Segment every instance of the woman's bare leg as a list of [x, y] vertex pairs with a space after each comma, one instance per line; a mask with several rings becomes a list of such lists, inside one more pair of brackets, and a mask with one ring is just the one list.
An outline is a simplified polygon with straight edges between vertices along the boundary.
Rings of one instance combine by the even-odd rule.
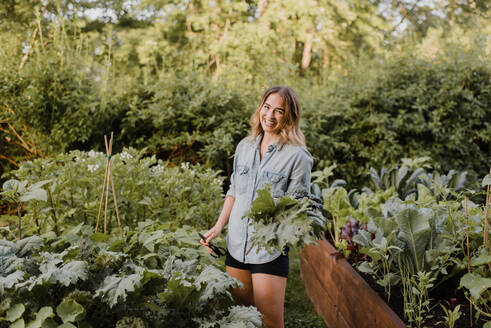
[[228, 266], [226, 266], [226, 270], [229, 275], [237, 279], [243, 283], [243, 288], [232, 288], [232, 294], [233, 298], [236, 304], [241, 305], [249, 306], [254, 304], [253, 289], [251, 275], [251, 271], [247, 270], [240, 269]]
[[284, 303], [287, 279], [288, 278], [268, 274], [256, 273], [252, 275], [254, 303], [263, 316], [263, 324], [268, 328], [284, 328]]

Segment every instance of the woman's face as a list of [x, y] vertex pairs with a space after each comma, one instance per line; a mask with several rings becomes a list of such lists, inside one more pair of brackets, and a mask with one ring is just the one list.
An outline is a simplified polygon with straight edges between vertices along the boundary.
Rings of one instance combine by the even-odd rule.
[[265, 133], [277, 133], [279, 130], [285, 113], [284, 104], [284, 100], [278, 93], [274, 93], [268, 96], [260, 110], [260, 122], [263, 129]]

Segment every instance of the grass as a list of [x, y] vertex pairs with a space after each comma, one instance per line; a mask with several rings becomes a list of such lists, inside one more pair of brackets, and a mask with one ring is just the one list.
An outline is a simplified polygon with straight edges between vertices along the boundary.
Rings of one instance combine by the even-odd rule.
[[304, 284], [300, 274], [300, 251], [291, 249], [289, 253], [290, 259], [290, 269], [286, 292], [285, 305], [285, 328], [324, 328], [326, 327], [321, 317], [317, 315], [313, 306], [306, 292]]

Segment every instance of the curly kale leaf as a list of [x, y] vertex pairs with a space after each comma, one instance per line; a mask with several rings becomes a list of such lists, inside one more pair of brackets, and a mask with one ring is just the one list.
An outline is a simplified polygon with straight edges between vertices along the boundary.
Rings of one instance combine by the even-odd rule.
[[252, 246], [247, 250], [249, 251], [255, 246], [258, 251], [262, 246], [269, 252], [276, 250], [282, 251], [287, 247], [299, 247], [316, 242], [319, 232], [323, 230], [317, 227], [322, 226], [326, 223], [323, 217], [315, 208], [307, 197], [302, 199], [298, 200], [287, 195], [275, 200], [271, 194], [271, 186], [267, 184], [264, 189], [257, 191], [258, 197], [252, 202], [250, 211], [247, 215], [251, 220], [250, 224], [253, 226], [254, 232], [251, 237]]
[[213, 266], [210, 265], [205, 267], [203, 271], [199, 275], [196, 279], [194, 283], [198, 291], [202, 290], [200, 301], [205, 302], [209, 300], [214, 298], [218, 294], [225, 294], [230, 295], [229, 290], [232, 287], [237, 287], [239, 283], [235, 280], [230, 278], [228, 274], [220, 270]]

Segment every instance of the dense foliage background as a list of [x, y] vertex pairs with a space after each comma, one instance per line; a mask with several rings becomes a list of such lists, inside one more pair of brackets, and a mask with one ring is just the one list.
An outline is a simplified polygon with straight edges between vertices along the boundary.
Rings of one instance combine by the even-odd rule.
[[[402, 211], [416, 212], [407, 219], [420, 223], [424, 235], [447, 220], [442, 210], [454, 215], [459, 234], [453, 231], [455, 267], [461, 276], [464, 271], [463, 239], [464, 223], [462, 189], [471, 194], [475, 204], [484, 204], [482, 187], [489, 187], [491, 155], [491, 4], [486, 0], [12, 0], [3, 0], [0, 6], [0, 231], [0, 324], [18, 327], [59, 326], [175, 327], [218, 327], [260, 327], [259, 313], [253, 308], [233, 307], [229, 288], [237, 283], [223, 273], [223, 261], [212, 259], [198, 243], [197, 232], [205, 232], [217, 218], [232, 163], [231, 157], [238, 142], [248, 134], [248, 122], [266, 88], [275, 84], [291, 85], [298, 93], [303, 109], [302, 127], [315, 160], [315, 193], [324, 198], [324, 210], [339, 248], [355, 245], [343, 237], [352, 216], [359, 220], [358, 225], [379, 220], [378, 212], [392, 204], [395, 219]], [[475, 292], [473, 285], [488, 286], [489, 221], [478, 205], [474, 206], [471, 236], [474, 275], [454, 283], [472, 291], [478, 311], [490, 311], [486, 302], [490, 290]], [[121, 240], [113, 202], [109, 200], [107, 233], [95, 232], [105, 162], [103, 135], [115, 132], [113, 169], [124, 236]], [[294, 250], [286, 304], [286, 327], [322, 327], [301, 290], [298, 250]], [[390, 289], [394, 277], [400, 277], [404, 288], [420, 282], [424, 275], [408, 275], [400, 267], [367, 262], [361, 267], [371, 272]], [[371, 225], [371, 232], [389, 244], [391, 236]], [[400, 209], [394, 198], [412, 201], [415, 208]], [[433, 263], [448, 263], [446, 247]], [[405, 304], [425, 299], [409, 292]], [[422, 324], [420, 305], [418, 317], [407, 317], [408, 322]], [[419, 289], [426, 298], [431, 282]], [[440, 216], [416, 215], [420, 209]], [[366, 189], [370, 178], [376, 189]], [[410, 230], [400, 226], [402, 236]], [[368, 212], [367, 204], [378, 211]]]
[[103, 150], [103, 134], [114, 130], [116, 151], [125, 146], [137, 147], [164, 160], [198, 162], [230, 174], [232, 156], [236, 143], [248, 133], [248, 119], [258, 103], [261, 92], [271, 84], [289, 84], [298, 91], [304, 111], [303, 129], [308, 139], [308, 146], [320, 168], [337, 162], [336, 174], [356, 186], [365, 182], [367, 168], [395, 165], [403, 158], [430, 157], [432, 166], [443, 171], [457, 169], [484, 174], [488, 172], [491, 149], [491, 85], [489, 4], [485, 1], [338, 1], [122, 1], [12, 1], [5, 1], [0, 10], [0, 81], [0, 170], [4, 173], [18, 166], [20, 161], [72, 150]]

